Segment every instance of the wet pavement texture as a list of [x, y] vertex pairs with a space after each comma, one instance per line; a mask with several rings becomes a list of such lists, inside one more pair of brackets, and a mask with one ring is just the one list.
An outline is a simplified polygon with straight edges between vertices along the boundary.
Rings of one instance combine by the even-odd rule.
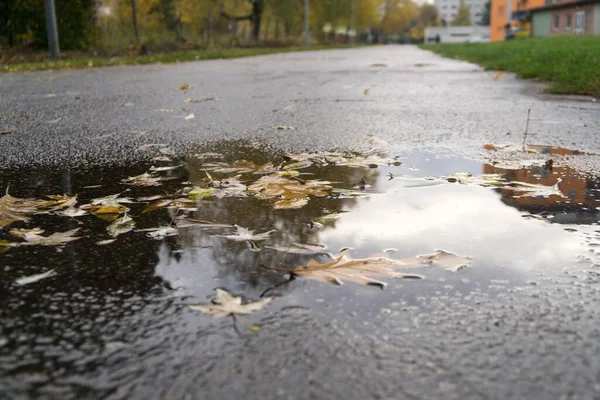
[[[351, 50], [279, 55], [238, 60], [83, 71], [4, 75], [0, 79], [3, 91], [0, 124], [22, 130], [0, 138], [1, 187], [15, 197], [40, 199], [55, 194], [78, 195], [77, 207], [119, 192], [136, 227], [113, 238], [108, 227], [124, 215], [30, 213], [28, 222], [17, 221], [0, 229], [0, 242], [19, 246], [0, 246], [0, 392], [8, 398], [338, 398], [594, 398], [599, 396], [598, 326], [600, 179], [594, 172], [599, 160], [594, 133], [600, 132], [600, 107], [590, 100], [555, 99], [508, 75], [498, 79], [470, 64], [446, 60], [414, 48], [389, 46]], [[280, 251], [294, 243], [321, 245], [334, 254], [343, 248], [359, 260], [382, 254], [399, 261], [442, 250], [471, 258], [468, 266], [454, 271], [427, 264], [399, 271], [423, 275], [423, 279], [376, 278], [388, 284], [383, 288], [347, 282], [339, 286], [300, 277], [290, 281], [286, 271], [329, 256]], [[184, 188], [209, 189], [236, 176], [245, 188], [276, 171], [296, 170], [295, 182], [303, 186], [316, 179], [330, 183], [325, 195], [308, 195], [300, 208], [275, 209], [278, 199], [246, 191], [198, 197]], [[265, 292], [274, 299], [263, 310], [234, 318], [214, 319], [187, 306], [208, 303], [219, 287], [253, 302]], [[9, 232], [11, 228], [44, 228], [44, 235], [78, 229], [79, 239], [61, 246], [29, 246]], [[533, 113], [531, 142], [575, 148], [588, 154], [550, 146], [520, 148], [528, 107]], [[163, 179], [154, 186], [132, 185], [122, 181], [150, 170], [152, 166], [178, 168], [150, 173]], [[264, 241], [232, 241], [233, 223], [260, 233], [275, 230]], [[335, 157], [341, 154], [354, 161], [366, 154], [381, 156], [379, 165], [363, 161], [360, 166], [339, 165]], [[147, 209], [158, 200], [194, 198], [193, 204]], [[155, 239], [144, 229], [173, 226], [176, 235]], [[318, 152], [319, 162], [293, 164], [302, 151]], [[50, 271], [54, 273], [31, 283], [21, 279]], [[178, 86], [186, 81], [192, 86], [185, 94]], [[514, 142], [510, 147], [488, 145]]]

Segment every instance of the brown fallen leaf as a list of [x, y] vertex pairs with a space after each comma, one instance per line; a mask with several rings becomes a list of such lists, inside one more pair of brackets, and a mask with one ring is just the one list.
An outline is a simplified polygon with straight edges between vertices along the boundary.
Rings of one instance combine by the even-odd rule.
[[0, 130], [0, 135], [12, 134], [15, 133], [19, 132], [19, 130], [15, 129], [12, 129], [8, 130]]
[[342, 285], [344, 280], [367, 285], [373, 285], [381, 287], [385, 287], [387, 283], [371, 278], [370, 276], [379, 276], [395, 278], [402, 278], [423, 279], [421, 275], [401, 273], [396, 271], [397, 269], [414, 267], [418, 262], [408, 264], [402, 261], [384, 257], [375, 257], [363, 259], [352, 259], [345, 251], [332, 261], [321, 263], [315, 260], [311, 260], [306, 267], [300, 266], [294, 269], [284, 270], [294, 276], [304, 277], [337, 285]]
[[158, 186], [162, 184], [163, 179], [148, 173], [144, 173], [139, 175], [133, 176], [126, 178], [121, 181], [122, 183], [131, 185], [140, 186]]
[[213, 304], [201, 305], [189, 305], [188, 307], [193, 310], [208, 314], [216, 318], [222, 318], [231, 315], [237, 319], [237, 314], [250, 314], [264, 308], [272, 299], [270, 296], [259, 301], [242, 304], [242, 297], [235, 297], [223, 289], [216, 289], [217, 293], [216, 297], [212, 301]]
[[180, 90], [188, 90], [190, 87], [191, 86], [187, 83], [183, 83], [180, 87]]
[[18, 238], [22, 238], [27, 234], [36, 234], [38, 235], [43, 233], [45, 231], [40, 228], [25, 229], [23, 228], [14, 228], [16, 229], [12, 229], [8, 232], [13, 236]]
[[310, 195], [323, 197], [327, 195], [332, 188], [328, 182], [316, 180], [303, 181], [299, 179], [289, 179], [285, 177], [281, 173], [277, 173], [264, 176], [248, 187], [248, 192], [255, 195], [258, 198], [274, 200], [274, 206], [276, 209], [291, 208], [299, 208], [306, 204]]
[[74, 235], [81, 229], [78, 228], [64, 232], [58, 232], [46, 237], [40, 235], [36, 233], [24, 233], [23, 238], [27, 242], [22, 244], [31, 245], [58, 246], [60, 246], [72, 241], [80, 239], [82, 237], [74, 237]]
[[0, 199], [0, 229], [11, 224], [11, 223], [19, 221], [27, 221], [29, 215], [33, 214], [39, 211], [39, 208], [44, 206], [45, 201], [40, 200], [16, 198], [7, 193]]
[[424, 263], [431, 265], [437, 266], [444, 269], [456, 272], [466, 267], [470, 264], [471, 260], [469, 257], [462, 256], [442, 250], [438, 250], [436, 253], [428, 255], [423, 255], [416, 257]]
[[143, 209], [142, 213], [145, 213], [168, 207], [178, 209], [183, 209], [192, 208], [197, 202], [184, 198], [179, 198], [177, 199], [161, 199], [154, 202], [150, 204]]

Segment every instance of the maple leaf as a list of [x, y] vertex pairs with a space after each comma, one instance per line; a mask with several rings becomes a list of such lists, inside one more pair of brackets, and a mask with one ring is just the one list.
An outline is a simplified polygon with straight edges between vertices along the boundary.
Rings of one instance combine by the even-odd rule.
[[220, 173], [224, 174], [231, 173], [247, 173], [255, 171], [260, 168], [256, 164], [250, 161], [244, 160], [238, 160], [231, 164], [220, 162], [210, 163], [203, 165], [203, 169], [206, 171], [210, 170], [216, 173]]
[[169, 226], [165, 226], [163, 227], [143, 229], [139, 231], [148, 232], [147, 236], [154, 239], [159, 240], [160, 240], [166, 237], [171, 236], [178, 235], [178, 229]]
[[239, 314], [249, 314], [262, 309], [273, 299], [270, 296], [259, 301], [242, 304], [242, 297], [235, 297], [223, 289], [216, 289], [217, 295], [212, 301], [212, 304], [202, 305], [189, 305], [188, 307], [193, 310], [208, 314], [216, 318], [222, 318], [231, 315], [235, 318]]
[[506, 189], [511, 190], [517, 193], [522, 193], [519, 195], [512, 195], [516, 198], [529, 197], [548, 197], [553, 196], [566, 197], [562, 192], [559, 187], [560, 182], [562, 182], [562, 178], [559, 178], [555, 184], [551, 186], [516, 181], [512, 182], [508, 185], [502, 187], [502, 189]]
[[230, 235], [215, 235], [218, 236], [223, 237], [230, 240], [239, 241], [260, 241], [268, 239], [270, 234], [277, 230], [272, 230], [258, 234], [255, 234], [253, 230], [236, 225], [234, 225], [235, 230], [236, 230], [234, 234]]
[[131, 199], [124, 197], [120, 197], [121, 193], [111, 195], [99, 198], [93, 199], [90, 204], [84, 205], [80, 208], [95, 214], [120, 214], [125, 212], [129, 209], [122, 204], [132, 203]]
[[461, 184], [472, 185], [477, 185], [485, 187], [490, 186], [502, 186], [505, 181], [501, 174], [483, 174], [478, 176], [474, 176], [470, 173], [466, 172], [460, 172], [446, 178], [448, 182], [452, 183], [457, 182]]
[[0, 198], [0, 229], [13, 223], [19, 221], [27, 221], [29, 215], [38, 212], [40, 207], [44, 206], [45, 202], [40, 200], [26, 199], [17, 198], [10, 195], [7, 190], [5, 195]]
[[31, 233], [31, 232], [23, 234], [23, 238], [26, 242], [25, 245], [35, 245], [56, 246], [60, 246], [72, 241], [80, 239], [80, 237], [73, 237], [81, 228], [77, 228], [75, 229], [64, 232], [53, 233], [52, 235], [46, 237], [42, 236], [38, 233]]
[[70, 207], [63, 210], [58, 211], [54, 211], [53, 214], [61, 216], [70, 217], [72, 218], [81, 216], [89, 214], [88, 213], [88, 212], [80, 208]]
[[135, 226], [135, 222], [132, 218], [125, 214], [123, 217], [117, 219], [111, 224], [106, 228], [109, 235], [114, 238], [121, 234], [127, 233], [132, 230]]
[[195, 202], [185, 198], [179, 198], [177, 199], [161, 199], [154, 202], [145, 207], [142, 213], [147, 213], [159, 209], [167, 207], [178, 209], [190, 210], [194, 210], [196, 209], [189, 206], [195, 205]]
[[45, 196], [51, 200], [46, 202], [45, 207], [51, 207], [49, 211], [54, 211], [73, 207], [77, 202], [77, 195], [73, 196], [63, 195], [48, 195], [50, 196]]
[[370, 276], [380, 276], [396, 278], [403, 278], [422, 279], [422, 275], [408, 274], [396, 272], [397, 269], [415, 267], [402, 261], [384, 257], [374, 257], [363, 259], [353, 259], [345, 252], [328, 262], [321, 263], [315, 260], [311, 260], [306, 267], [300, 266], [294, 269], [288, 269], [285, 271], [295, 276], [304, 277], [338, 285], [342, 285], [344, 280], [367, 285], [373, 285], [381, 287], [385, 287], [387, 283], [371, 278]]
[[35, 234], [39, 235], [43, 233], [45, 231], [40, 228], [24, 229], [26, 228], [14, 228], [16, 229], [11, 229], [9, 232], [12, 236], [20, 238], [25, 238], [23, 237], [27, 234]]
[[263, 176], [254, 183], [248, 187], [248, 192], [259, 198], [275, 200], [274, 205], [275, 209], [290, 208], [297, 208], [301, 207], [307, 203], [309, 195], [318, 196], [326, 196], [332, 188], [329, 184], [329, 182], [316, 180], [306, 181], [289, 179], [278, 173]]
[[122, 183], [131, 185], [140, 186], [158, 186], [162, 184], [163, 178], [155, 176], [146, 172], [142, 174], [126, 178], [121, 181]]
[[424, 264], [437, 266], [444, 269], [456, 272], [466, 267], [470, 264], [471, 260], [469, 257], [460, 256], [456, 254], [444, 251], [445, 250], [437, 250], [435, 254], [417, 256], [417, 259], [424, 263]]

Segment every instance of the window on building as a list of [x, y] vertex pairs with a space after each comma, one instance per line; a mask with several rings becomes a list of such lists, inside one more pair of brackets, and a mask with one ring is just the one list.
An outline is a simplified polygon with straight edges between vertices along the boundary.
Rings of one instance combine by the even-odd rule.
[[560, 15], [558, 14], [553, 14], [552, 19], [552, 30], [557, 30], [559, 29], [560, 21]]
[[564, 30], [566, 31], [570, 31], [572, 27], [572, 23], [573, 15], [572, 13], [568, 13], [565, 17], [565, 25]]

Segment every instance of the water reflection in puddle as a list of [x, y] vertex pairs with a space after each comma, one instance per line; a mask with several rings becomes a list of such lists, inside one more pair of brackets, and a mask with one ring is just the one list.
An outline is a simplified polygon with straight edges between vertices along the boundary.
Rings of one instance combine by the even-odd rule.
[[[48, 233], [80, 228], [83, 238], [60, 249], [35, 246], [18, 246], [0, 254], [2, 288], [0, 317], [3, 328], [0, 349], [6, 377], [33, 369], [47, 372], [61, 366], [65, 375], [78, 374], [66, 367], [72, 354], [92, 349], [101, 353], [116, 343], [130, 343], [152, 331], [198, 329], [212, 326], [214, 320], [186, 309], [184, 304], [205, 302], [218, 286], [253, 300], [267, 289], [288, 279], [286, 274], [269, 269], [275, 266], [290, 268], [305, 264], [314, 256], [283, 253], [269, 248], [299, 243], [322, 244], [332, 253], [348, 247], [355, 258], [364, 258], [392, 248], [391, 257], [401, 259], [442, 249], [472, 258], [471, 266], [456, 273], [432, 267], [417, 270], [426, 280], [385, 280], [390, 284], [385, 290], [348, 283], [341, 288], [300, 278], [280, 286], [270, 292], [278, 298], [261, 316], [248, 317], [248, 324], [292, 306], [306, 308], [322, 322], [340, 321], [356, 330], [368, 329], [383, 309], [395, 316], [404, 307], [423, 306], [422, 299], [443, 296], [464, 296], [481, 290], [492, 296], [508, 288], [526, 284], [544, 274], [561, 269], [598, 244], [596, 232], [573, 223], [596, 223], [598, 179], [581, 175], [565, 166], [556, 167], [551, 171], [537, 166], [511, 170], [464, 159], [450, 152], [424, 150], [402, 155], [402, 165], [377, 168], [321, 165], [301, 169], [301, 180], [320, 179], [343, 191], [341, 196], [310, 197], [303, 208], [274, 210], [272, 200], [252, 197], [228, 197], [198, 201], [188, 219], [246, 227], [261, 232], [277, 229], [256, 251], [246, 241], [235, 242], [222, 237], [233, 232], [230, 227], [181, 226], [177, 235], [155, 240], [138, 231], [127, 232], [107, 246], [96, 246], [98, 240], [105, 239], [108, 222], [91, 214], [77, 219], [38, 215], [18, 227], [43, 227]], [[38, 197], [59, 192], [78, 193], [80, 203], [125, 190], [119, 180], [145, 172], [149, 164], [125, 170], [55, 171], [18, 171], [0, 176], [0, 187], [11, 185], [11, 194], [22, 197]], [[562, 197], [515, 197], [514, 191], [421, 178], [447, 176], [459, 171], [481, 174], [499, 173], [508, 179], [551, 186], [560, 176]], [[164, 173], [170, 178], [159, 186], [133, 187], [124, 195], [135, 198], [175, 192], [185, 186], [202, 184], [207, 178], [204, 159], [190, 156], [180, 168]], [[166, 226], [182, 215], [168, 208], [142, 213], [147, 203], [127, 204], [138, 229]], [[229, 163], [242, 158], [258, 164], [281, 162], [282, 156], [242, 146], [238, 149], [227, 143], [221, 151]], [[13, 284], [18, 278], [43, 272], [54, 268], [56, 275], [24, 287]], [[239, 178], [245, 185], [261, 177], [250, 173]], [[38, 348], [51, 362], [47, 365], [31, 350]], [[22, 367], [7, 367], [20, 356], [27, 361]], [[321, 216], [339, 214], [337, 218], [319, 222]], [[3, 230], [0, 239], [15, 240]], [[212, 179], [222, 179], [222, 174], [212, 171]], [[528, 214], [536, 214], [540, 219], [523, 218]]]

